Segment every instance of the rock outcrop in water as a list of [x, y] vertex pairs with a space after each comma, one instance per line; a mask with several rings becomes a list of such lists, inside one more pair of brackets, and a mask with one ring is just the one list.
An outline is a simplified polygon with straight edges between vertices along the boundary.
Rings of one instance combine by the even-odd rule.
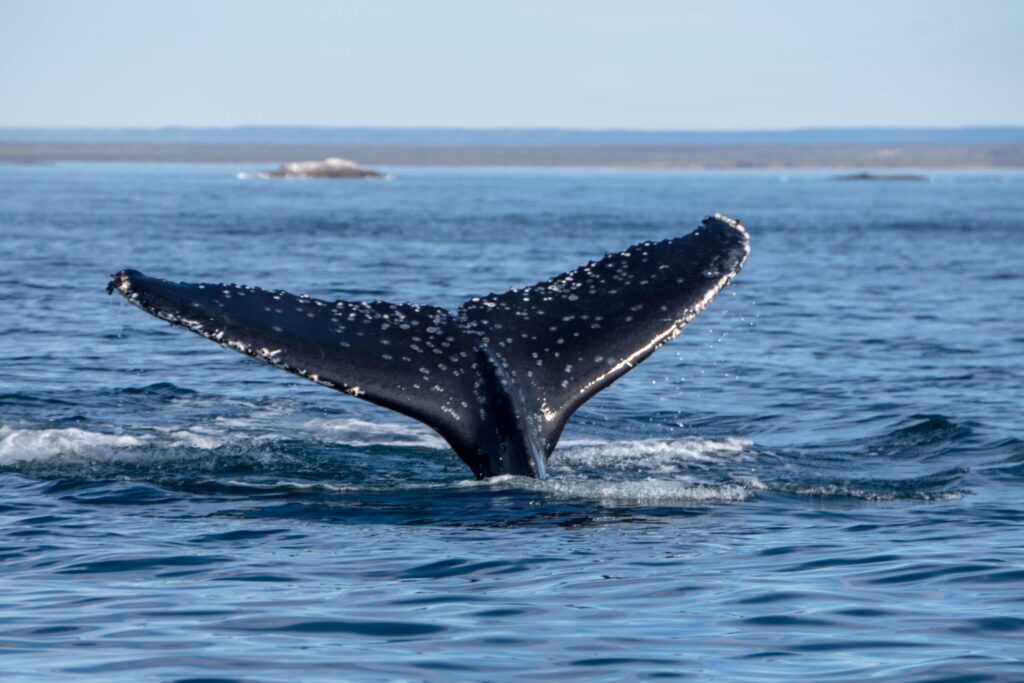
[[308, 161], [286, 162], [273, 171], [269, 171], [268, 175], [272, 177], [308, 177], [331, 178], [352, 178], [383, 177], [382, 173], [363, 167], [354, 161], [338, 157], [330, 157], [320, 161]]
[[918, 174], [900, 173], [876, 173], [863, 172], [836, 176], [835, 180], [852, 181], [927, 181], [926, 177]]

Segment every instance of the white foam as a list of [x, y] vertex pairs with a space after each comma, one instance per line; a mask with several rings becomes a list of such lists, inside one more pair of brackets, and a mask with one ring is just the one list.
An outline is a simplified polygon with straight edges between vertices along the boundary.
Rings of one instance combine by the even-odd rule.
[[[685, 468], [694, 463], [711, 463], [738, 459], [753, 442], [728, 436], [722, 439], [685, 438], [681, 439], [646, 439], [611, 441], [581, 439], [564, 441], [548, 465], [553, 477], [543, 480], [509, 476], [496, 477], [486, 481], [486, 485], [530, 490], [560, 498], [596, 501], [603, 505], [664, 505], [743, 501], [755, 494], [756, 487], [733, 482], [708, 483], [695, 480]], [[605, 475], [614, 472], [637, 472], [646, 476], [622, 480], [608, 479]]]
[[214, 435], [199, 432], [190, 430], [178, 430], [168, 433], [175, 440], [168, 445], [175, 447], [182, 447], [193, 448], [203, 450], [211, 450], [219, 447], [225, 444], [223, 440]]
[[556, 477], [543, 480], [538, 480], [520, 476], [504, 475], [479, 482], [465, 482], [467, 486], [481, 485], [502, 489], [523, 489], [560, 498], [597, 501], [604, 505], [653, 505], [688, 504], [710, 502], [735, 502], [748, 499], [754, 492], [741, 484], [727, 483], [713, 484], [679, 480], [648, 479], [628, 481], [612, 481]]
[[385, 422], [381, 423], [354, 418], [317, 420], [306, 422], [305, 427], [326, 437], [332, 442], [346, 445], [361, 446], [373, 445], [384, 446], [405, 446], [435, 449], [446, 449], [447, 445], [443, 438], [428, 428], [417, 423], [397, 423]]
[[[717, 482], [722, 473], [710, 475], [711, 481], [700, 481], [709, 470], [692, 466], [741, 459], [752, 442], [730, 437], [721, 439], [649, 439], [614, 441], [568, 440], [549, 463], [552, 476], [544, 480], [506, 474], [479, 482], [467, 479], [454, 486], [480, 486], [498, 490], [523, 490], [562, 499], [594, 501], [607, 505], [669, 505], [743, 501], [761, 492], [777, 492], [812, 497], [848, 497], [877, 502], [911, 499], [936, 502], [962, 499], [963, 491], [879, 490], [853, 482], [810, 484], [763, 481], [753, 476]], [[0, 465], [81, 459], [116, 463], [180, 457], [208, 459], [196, 453], [232, 444], [254, 445], [283, 438], [275, 433], [255, 435], [199, 425], [186, 428], [156, 428], [132, 435], [93, 431], [77, 428], [49, 429], [16, 428], [0, 424]], [[352, 418], [311, 421], [302, 426], [315, 437], [346, 445], [388, 445], [446, 450], [442, 437], [415, 423], [375, 422]], [[364, 483], [283, 481], [272, 484], [241, 481], [246, 486], [289, 486], [339, 492], [369, 489]], [[440, 481], [433, 484], [410, 482], [412, 488], [446, 488], [453, 483]], [[396, 482], [389, 482], [382, 490], [394, 488]]]
[[135, 436], [86, 431], [78, 428], [52, 429], [13, 429], [7, 426], [0, 426], [0, 463], [5, 464], [47, 459], [62, 456], [97, 456], [108, 454], [113, 450], [135, 447], [143, 444], [144, 440]]
[[668, 472], [675, 471], [689, 463], [697, 462], [712, 463], [725, 459], [736, 460], [752, 442], [748, 440], [731, 437], [720, 439], [687, 438], [683, 439], [649, 439], [614, 441], [607, 442], [584, 440], [565, 441], [556, 452], [551, 461], [554, 466], [572, 469], [583, 468], [594, 468], [620, 470], [639, 470], [651, 472]]
[[208, 450], [220, 447], [224, 442], [221, 434], [200, 428], [186, 429], [155, 428], [155, 433], [131, 435], [89, 431], [78, 428], [52, 429], [15, 429], [8, 426], [0, 426], [0, 464], [20, 463], [58, 458], [80, 458], [114, 460], [134, 459], [139, 455], [138, 451], [129, 455], [130, 450], [143, 446]]
[[[179, 449], [208, 451], [227, 445], [243, 445], [256, 446], [285, 438], [272, 429], [259, 429], [261, 419], [216, 419], [213, 425], [194, 425], [186, 427], [155, 427], [129, 435], [86, 430], [78, 428], [50, 429], [17, 428], [5, 425], [0, 426], [0, 465], [57, 458], [78, 457], [93, 459], [134, 459], [142, 454], [137, 450], [131, 454], [127, 450], [145, 447], [152, 449]], [[415, 447], [442, 450], [448, 448], [443, 439], [429, 428], [413, 423], [374, 422], [354, 419], [314, 420], [304, 423], [299, 431], [306, 431], [305, 437], [342, 445]], [[158, 457], [168, 456], [166, 451]]]
[[227, 480], [222, 482], [216, 482], [248, 489], [263, 491], [271, 491], [283, 487], [295, 490], [314, 491], [323, 491], [333, 493], [345, 493], [355, 491], [366, 491], [368, 487], [351, 484], [340, 484], [328, 482], [315, 482], [288, 480], [277, 480], [273, 482], [264, 482], [245, 480]]
[[959, 501], [964, 495], [962, 491], [880, 491], [861, 488], [851, 483], [810, 485], [784, 484], [767, 484], [755, 478], [750, 478], [745, 484], [755, 491], [773, 491], [807, 497], [827, 498], [832, 497], [844, 497], [860, 499], [870, 502], [879, 503], [911, 499], [928, 502]]

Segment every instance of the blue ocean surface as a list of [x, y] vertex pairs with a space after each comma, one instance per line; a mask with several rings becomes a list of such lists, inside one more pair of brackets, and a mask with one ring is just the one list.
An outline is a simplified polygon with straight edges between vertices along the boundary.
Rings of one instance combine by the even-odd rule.
[[[386, 181], [268, 180], [249, 175], [260, 168], [222, 165], [60, 164], [0, 167], [0, 678], [6, 680], [557, 680], [609, 681], [645, 679], [995, 681], [1024, 680], [1024, 176], [1001, 171], [927, 172], [926, 182], [839, 182], [832, 171], [539, 170], [391, 168]], [[679, 236], [714, 211], [741, 219], [751, 233], [752, 253], [744, 271], [680, 336], [576, 413], [549, 464], [549, 480], [504, 477], [479, 483], [437, 435], [416, 422], [223, 349], [103, 293], [110, 274], [126, 266], [173, 280], [249, 283], [329, 299], [412, 301], [454, 307], [468, 297], [534, 283], [634, 243]]]

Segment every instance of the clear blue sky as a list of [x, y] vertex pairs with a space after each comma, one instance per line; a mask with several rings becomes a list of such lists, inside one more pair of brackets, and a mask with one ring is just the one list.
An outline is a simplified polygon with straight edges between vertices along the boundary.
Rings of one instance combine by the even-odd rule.
[[1024, 124], [1024, 0], [659, 1], [649, 0], [384, 1], [137, 0], [121, 1], [0, 0], [0, 126], [223, 126], [257, 124], [412, 126], [752, 129], [828, 126]]

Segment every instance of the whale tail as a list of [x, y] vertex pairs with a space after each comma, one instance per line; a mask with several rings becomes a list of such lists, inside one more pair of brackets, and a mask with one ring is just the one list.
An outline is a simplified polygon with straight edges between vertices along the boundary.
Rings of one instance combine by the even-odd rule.
[[503, 473], [543, 477], [545, 461], [554, 449], [569, 418], [589, 398], [615, 381], [680, 332], [740, 270], [749, 252], [749, 237], [740, 222], [717, 215], [705, 219], [697, 230], [680, 238], [639, 244], [533, 286], [470, 299], [454, 313], [432, 306], [380, 302], [332, 302], [240, 285], [174, 283], [127, 269], [116, 274], [108, 286], [151, 314], [229, 347], [309, 379], [415, 418], [439, 432], [479, 479]]

